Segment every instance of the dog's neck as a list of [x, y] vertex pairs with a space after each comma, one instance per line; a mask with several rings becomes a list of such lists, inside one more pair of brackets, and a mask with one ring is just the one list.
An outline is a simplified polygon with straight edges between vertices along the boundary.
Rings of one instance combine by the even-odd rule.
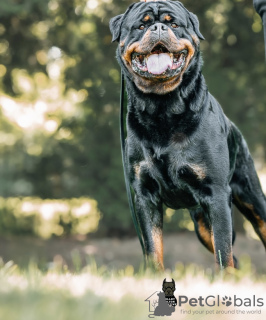
[[126, 84], [128, 99], [128, 110], [132, 112], [140, 114], [144, 112], [153, 115], [164, 114], [166, 115], [181, 114], [187, 111], [198, 112], [201, 110], [205, 100], [207, 92], [207, 88], [204, 77], [201, 73], [201, 67], [202, 63], [195, 63], [195, 61], [202, 58], [198, 55], [191, 64], [187, 71], [184, 75], [181, 84], [173, 91], [164, 95], [152, 94], [144, 93], [137, 88], [132, 79], [128, 77], [128, 74], [125, 74], [126, 78]]

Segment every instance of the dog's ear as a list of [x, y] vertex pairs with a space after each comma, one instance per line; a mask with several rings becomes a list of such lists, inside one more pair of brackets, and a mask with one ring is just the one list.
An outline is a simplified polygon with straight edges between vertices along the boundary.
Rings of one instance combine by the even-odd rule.
[[191, 12], [187, 12], [189, 13], [189, 19], [193, 26], [193, 28], [196, 34], [199, 38], [199, 39], [204, 40], [205, 40], [205, 39], [201, 33], [199, 29], [199, 21], [196, 15]]
[[125, 14], [121, 14], [111, 19], [109, 25], [112, 36], [112, 42], [117, 41], [119, 40], [121, 31], [121, 27], [124, 15]]
[[136, 3], [134, 3], [130, 5], [124, 14], [121, 14], [111, 19], [109, 23], [110, 30], [113, 37], [112, 40], [112, 42], [116, 41], [120, 41], [119, 40], [121, 33], [121, 27], [124, 20], [127, 15], [131, 9], [135, 4]]
[[175, 290], [175, 282], [173, 278], [172, 277], [172, 282], [174, 286], [174, 292]]

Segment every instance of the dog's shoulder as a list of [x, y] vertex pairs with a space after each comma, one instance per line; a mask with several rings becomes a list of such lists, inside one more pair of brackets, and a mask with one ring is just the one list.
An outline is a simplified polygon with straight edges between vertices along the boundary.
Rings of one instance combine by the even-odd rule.
[[231, 121], [228, 119], [224, 112], [222, 107], [215, 97], [210, 93], [209, 94], [209, 110], [211, 114], [213, 114], [219, 125], [220, 125], [221, 133], [225, 134], [227, 136], [229, 135], [232, 125]]

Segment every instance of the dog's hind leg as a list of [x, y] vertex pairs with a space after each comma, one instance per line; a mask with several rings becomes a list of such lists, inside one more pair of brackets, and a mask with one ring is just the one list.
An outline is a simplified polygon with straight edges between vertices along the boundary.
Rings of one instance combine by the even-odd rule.
[[[195, 209], [191, 209], [190, 212], [191, 217], [194, 223], [196, 233], [200, 242], [204, 245], [207, 250], [214, 254], [214, 247], [212, 230], [211, 225], [209, 220], [204, 213], [202, 208], [199, 208]], [[235, 256], [233, 256], [234, 263], [234, 267], [237, 268], [238, 264], [237, 260]], [[232, 245], [234, 244], [235, 238], [235, 233], [233, 229]]]
[[243, 138], [241, 137], [238, 154], [236, 160], [236, 164], [234, 173], [230, 184], [232, 191], [233, 198], [233, 202], [242, 214], [250, 221], [253, 226], [255, 231], [258, 235], [266, 248], [266, 199], [261, 187], [254, 165], [253, 161], [250, 155], [245, 142]]

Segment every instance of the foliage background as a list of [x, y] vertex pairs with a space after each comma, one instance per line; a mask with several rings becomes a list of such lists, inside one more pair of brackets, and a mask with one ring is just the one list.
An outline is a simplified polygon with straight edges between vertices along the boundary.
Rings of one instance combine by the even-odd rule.
[[[84, 216], [94, 217], [98, 236], [129, 235], [134, 234], [126, 197], [120, 151], [118, 114], [119, 110], [120, 71], [115, 58], [116, 43], [112, 44], [109, 26], [110, 18], [125, 11], [132, 1], [90, 0], [86, 1], [78, 0], [12, 0], [7, 2], [1, 1], [0, 6], [0, 194], [4, 199], [11, 197], [16, 198], [30, 197], [41, 205], [45, 199], [66, 199], [86, 197], [92, 202]], [[265, 110], [266, 84], [262, 27], [260, 17], [255, 13], [250, 0], [183, 0], [184, 5], [198, 16], [202, 33], [206, 39], [201, 45], [204, 61], [203, 72], [210, 90], [222, 105], [226, 114], [242, 131], [256, 160], [257, 168], [262, 171], [266, 153], [266, 114]], [[186, 211], [177, 216], [169, 209], [166, 213], [166, 228], [168, 231], [192, 227]], [[11, 218], [3, 224], [8, 213], [3, 204], [0, 210], [2, 230], [18, 233]], [[33, 224], [25, 229], [30, 233], [35, 231]], [[43, 219], [53, 210], [47, 207]], [[91, 210], [95, 206], [95, 199], [99, 209]], [[63, 234], [69, 234], [63, 227]], [[93, 231], [88, 227], [87, 232]]]

